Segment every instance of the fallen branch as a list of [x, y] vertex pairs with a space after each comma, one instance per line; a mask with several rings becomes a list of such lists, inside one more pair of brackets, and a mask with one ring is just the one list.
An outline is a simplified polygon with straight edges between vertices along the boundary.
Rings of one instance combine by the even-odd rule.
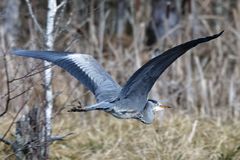
[[69, 133], [63, 136], [53, 136], [49, 139], [51, 140], [47, 140], [50, 142], [59, 141], [63, 141], [65, 137], [69, 136], [70, 135], [75, 134], [73, 133]]
[[8, 145], [12, 146], [13, 144], [11, 141], [7, 140], [2, 136], [0, 136], [0, 142], [2, 142], [6, 144], [7, 145]]

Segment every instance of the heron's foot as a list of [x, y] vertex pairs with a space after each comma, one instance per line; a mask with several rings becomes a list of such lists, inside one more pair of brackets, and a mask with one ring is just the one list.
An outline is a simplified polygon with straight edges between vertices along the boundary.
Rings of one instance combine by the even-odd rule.
[[72, 108], [69, 110], [67, 111], [70, 112], [84, 112], [87, 110], [85, 109], [84, 108], [81, 102], [82, 101], [78, 101], [78, 106], [76, 106]]
[[79, 106], [78, 104], [77, 108], [82, 109], [83, 109], [83, 105], [82, 105], [81, 101], [78, 101]]
[[142, 119], [143, 117], [142, 113], [137, 113], [136, 116], [138, 119]]
[[82, 106], [81, 109], [78, 105], [77, 107], [74, 107], [67, 111], [70, 112], [86, 112], [86, 108], [85, 110]]

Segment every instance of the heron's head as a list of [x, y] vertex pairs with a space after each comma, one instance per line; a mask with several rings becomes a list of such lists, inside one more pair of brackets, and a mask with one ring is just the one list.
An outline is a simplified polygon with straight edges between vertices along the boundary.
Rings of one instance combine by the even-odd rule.
[[150, 99], [147, 101], [150, 101], [153, 105], [153, 111], [155, 112], [164, 111], [164, 110], [172, 107], [165, 105], [164, 105], [158, 101]]

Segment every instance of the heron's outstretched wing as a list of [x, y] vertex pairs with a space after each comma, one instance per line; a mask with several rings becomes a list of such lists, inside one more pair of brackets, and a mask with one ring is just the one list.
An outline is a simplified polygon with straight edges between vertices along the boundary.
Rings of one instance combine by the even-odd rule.
[[67, 71], [80, 81], [83, 84], [95, 95], [98, 102], [112, 98], [118, 95], [120, 91], [120, 87], [102, 67], [92, 56], [86, 54], [82, 54], [76, 53], [76, 54], [64, 52], [44, 51], [38, 51], [18, 50], [14, 50], [13, 53], [19, 56], [22, 56], [35, 58], [49, 61], [61, 67]]
[[139, 101], [141, 99], [146, 99], [148, 94], [155, 82], [168, 66], [173, 63], [176, 59], [182, 55], [190, 49], [198, 45], [198, 44], [206, 42], [216, 38], [220, 36], [223, 32], [223, 31], [218, 34], [211, 36], [203, 38], [196, 39], [182, 44], [170, 49], [166, 51], [160, 55], [152, 59], [145, 64], [132, 75], [127, 82], [123, 87], [120, 93], [120, 98], [124, 98], [131, 97], [134, 101], [134, 97], [138, 97]]

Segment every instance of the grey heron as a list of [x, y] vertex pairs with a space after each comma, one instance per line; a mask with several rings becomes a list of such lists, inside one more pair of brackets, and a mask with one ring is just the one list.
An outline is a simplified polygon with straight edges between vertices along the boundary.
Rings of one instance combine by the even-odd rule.
[[146, 124], [149, 124], [153, 122], [155, 111], [164, 110], [165, 107], [159, 101], [148, 99], [148, 94], [155, 82], [164, 71], [171, 64], [179, 57], [192, 48], [201, 43], [207, 42], [220, 36], [223, 32], [210, 36], [193, 40], [176, 46], [170, 49], [150, 60], [135, 72], [122, 87], [111, 78], [111, 77], [95, 59], [91, 55], [66, 52], [44, 51], [15, 50], [12, 52], [19, 56], [31, 57], [48, 61], [61, 67], [67, 71], [89, 89], [96, 97], [96, 104], [84, 107], [76, 107], [69, 110], [72, 112], [85, 112], [95, 110], [101, 110], [111, 114], [117, 118], [126, 119], [136, 119]]

